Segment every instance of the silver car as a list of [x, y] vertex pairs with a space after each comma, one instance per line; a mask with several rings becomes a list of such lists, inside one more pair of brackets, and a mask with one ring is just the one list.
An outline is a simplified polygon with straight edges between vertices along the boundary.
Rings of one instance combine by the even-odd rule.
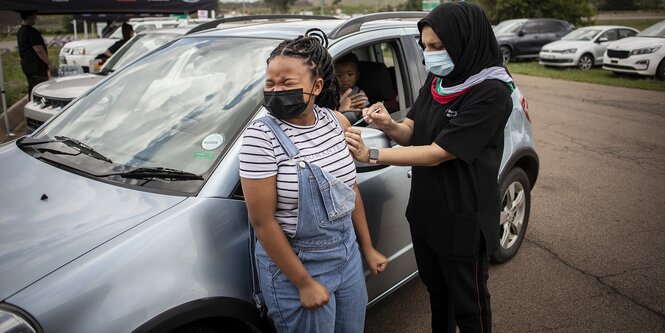
[[[252, 257], [253, 238], [239, 181], [238, 160], [241, 134], [251, 121], [266, 114], [261, 105], [267, 56], [281, 40], [294, 38], [316, 25], [330, 36], [330, 51], [334, 58], [353, 51], [361, 61], [361, 72], [370, 79], [359, 84], [371, 100], [385, 100], [394, 118], [401, 121], [410, 109], [426, 76], [417, 40], [416, 21], [398, 18], [419, 18], [425, 13], [397, 13], [389, 12], [349, 19], [279, 20], [262, 21], [222, 30], [216, 28], [184, 36], [118, 71], [76, 100], [31, 135], [0, 146], [0, 180], [5, 189], [0, 196], [0, 332], [97, 332], [233, 332], [270, 331], [271, 324], [263, 315]], [[404, 216], [410, 187], [409, 167], [357, 165], [358, 179], [363, 196], [371, 235], [377, 249], [389, 258], [389, 268], [377, 278], [366, 273], [370, 306], [418, 274], [407, 222]], [[513, 95], [514, 111], [506, 127], [505, 148], [499, 179], [505, 192], [501, 226], [500, 251], [493, 260], [503, 262], [515, 254], [524, 236], [529, 213], [530, 193], [538, 173], [538, 158], [534, 149], [525, 100], [517, 89]], [[362, 128], [365, 141], [371, 146], [388, 147], [394, 144], [378, 129]]]

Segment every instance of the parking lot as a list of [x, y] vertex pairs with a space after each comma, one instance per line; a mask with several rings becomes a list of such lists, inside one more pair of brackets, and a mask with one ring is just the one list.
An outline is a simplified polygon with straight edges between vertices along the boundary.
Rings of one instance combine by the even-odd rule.
[[[516, 75], [516, 80], [529, 102], [531, 119], [540, 159], [540, 176], [532, 195], [531, 217], [526, 238], [518, 255], [511, 262], [490, 268], [490, 290], [492, 294], [494, 332], [665, 332], [665, 245], [665, 123], [665, 92], [646, 91]], [[369, 310], [365, 332], [429, 332], [429, 305], [426, 292], [420, 280], [416, 279]]]

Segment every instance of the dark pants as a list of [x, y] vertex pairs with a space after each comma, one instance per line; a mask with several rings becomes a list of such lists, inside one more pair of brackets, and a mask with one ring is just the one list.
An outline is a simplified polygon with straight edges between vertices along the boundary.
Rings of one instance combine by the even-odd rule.
[[437, 255], [425, 241], [412, 233], [414, 250], [420, 277], [429, 292], [432, 316], [432, 332], [439, 332], [454, 333], [456, 324], [459, 328], [461, 333], [478, 332], [491, 332], [491, 317], [490, 296], [487, 286], [489, 261], [484, 244], [481, 240], [481, 247], [478, 257], [472, 261], [456, 261]]
[[32, 99], [32, 95], [31, 94], [34, 87], [40, 83], [48, 80], [47, 74], [46, 72], [42, 74], [25, 74], [26, 77], [28, 82], [28, 95], [30, 100]]

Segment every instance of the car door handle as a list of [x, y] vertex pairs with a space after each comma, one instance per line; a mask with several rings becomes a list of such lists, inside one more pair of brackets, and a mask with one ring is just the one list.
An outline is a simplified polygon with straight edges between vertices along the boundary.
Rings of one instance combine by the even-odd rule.
[[407, 173], [407, 178], [412, 178], [412, 170], [409, 170]]

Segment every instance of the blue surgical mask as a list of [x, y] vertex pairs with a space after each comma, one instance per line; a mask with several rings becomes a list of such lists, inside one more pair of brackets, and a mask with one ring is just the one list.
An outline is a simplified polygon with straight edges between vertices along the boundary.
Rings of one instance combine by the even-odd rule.
[[440, 51], [434, 51], [424, 52], [424, 56], [425, 64], [429, 72], [442, 77], [447, 75], [454, 69], [454, 64], [447, 51], [445, 49]]

